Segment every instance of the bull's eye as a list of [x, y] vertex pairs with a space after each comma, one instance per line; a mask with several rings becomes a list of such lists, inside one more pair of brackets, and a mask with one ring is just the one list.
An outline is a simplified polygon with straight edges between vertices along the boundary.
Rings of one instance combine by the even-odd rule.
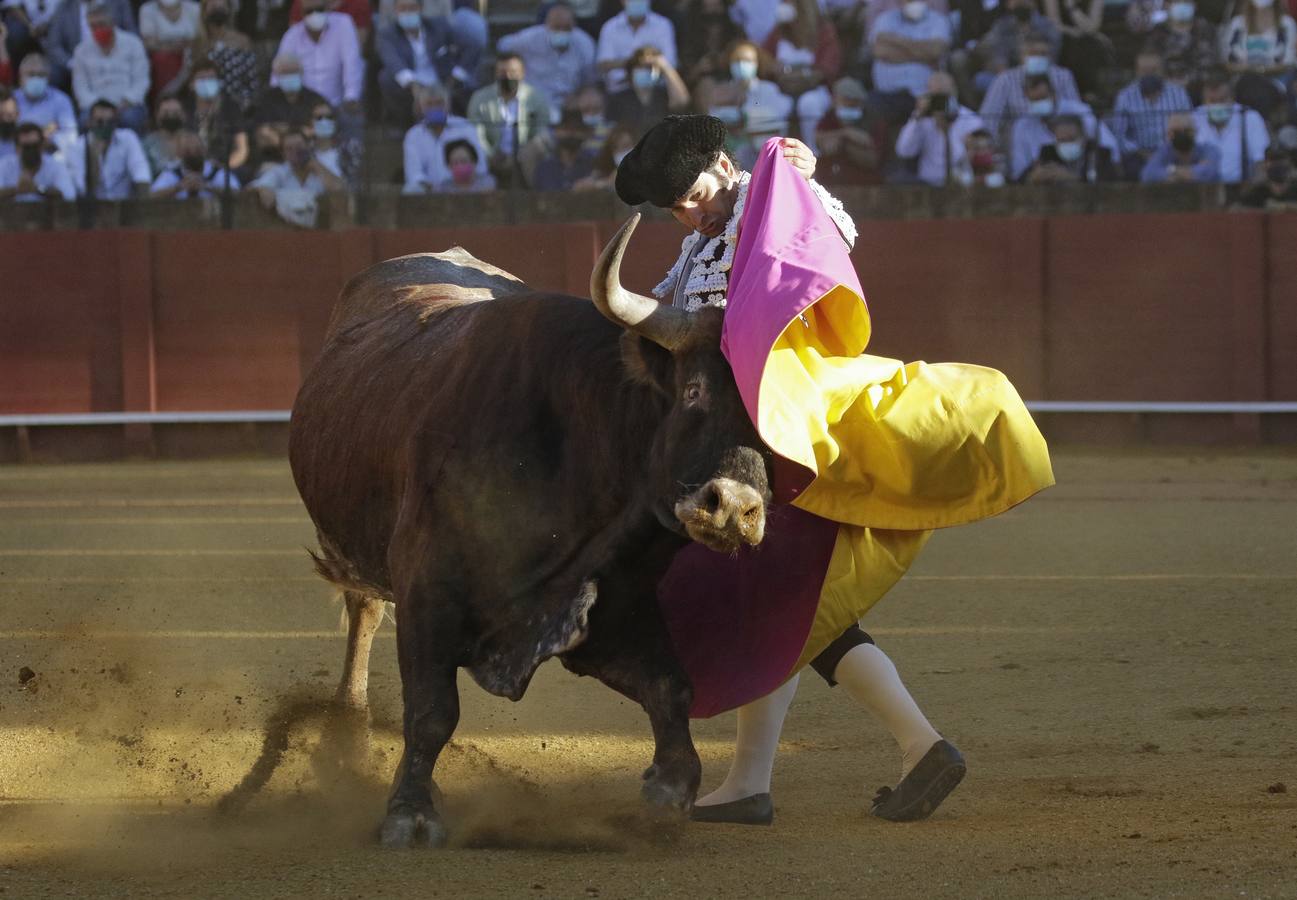
[[703, 389], [700, 383], [696, 382], [692, 382], [686, 385], [683, 395], [683, 399], [686, 403], [695, 404], [700, 402], [703, 398]]

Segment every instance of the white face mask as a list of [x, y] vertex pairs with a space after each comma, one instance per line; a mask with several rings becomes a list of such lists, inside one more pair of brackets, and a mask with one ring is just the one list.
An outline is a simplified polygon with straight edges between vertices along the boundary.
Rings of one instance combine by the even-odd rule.
[[1003, 187], [1005, 183], [1005, 179], [1004, 175], [998, 172], [991, 172], [984, 176], [983, 185], [989, 188], [998, 188]]
[[796, 8], [792, 3], [782, 2], [777, 5], [775, 12], [775, 19], [778, 24], [787, 24], [795, 20], [796, 16]]
[[1030, 75], [1037, 75], [1044, 74], [1049, 71], [1051, 64], [1049, 57], [1036, 55], [1026, 56], [1023, 63], [1025, 72]]
[[910, 0], [903, 5], [903, 14], [909, 21], [917, 21], [923, 17], [927, 10], [928, 6], [926, 0]]
[[1194, 3], [1188, 2], [1177, 2], [1171, 4], [1169, 12], [1170, 17], [1173, 21], [1182, 22], [1190, 21], [1194, 18], [1195, 8]]
[[327, 13], [322, 11], [313, 11], [305, 16], [304, 19], [306, 26], [311, 32], [321, 32], [325, 27], [327, 23]]
[[1267, 9], [1273, 6], [1274, 0], [1251, 0], [1254, 6], [1259, 9]]
[[1058, 156], [1065, 162], [1074, 162], [1081, 157], [1083, 150], [1083, 145], [1078, 141], [1071, 141], [1067, 142], [1060, 142], [1055, 145]]

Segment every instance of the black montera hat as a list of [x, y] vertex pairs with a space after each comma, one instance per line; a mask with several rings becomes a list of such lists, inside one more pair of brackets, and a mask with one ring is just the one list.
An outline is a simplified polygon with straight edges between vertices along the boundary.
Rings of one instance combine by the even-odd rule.
[[618, 196], [626, 205], [635, 206], [647, 202], [662, 208], [670, 207], [686, 193], [701, 173], [711, 166], [725, 146], [727, 130], [723, 122], [715, 117], [703, 115], [669, 116], [649, 130], [619, 164], [615, 185]]

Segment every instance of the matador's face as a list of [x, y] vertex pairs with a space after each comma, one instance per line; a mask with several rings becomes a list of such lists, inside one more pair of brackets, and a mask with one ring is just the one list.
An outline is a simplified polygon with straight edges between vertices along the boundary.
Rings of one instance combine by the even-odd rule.
[[674, 218], [688, 228], [699, 232], [709, 239], [721, 234], [732, 215], [738, 192], [737, 188], [739, 172], [736, 166], [725, 153], [721, 153], [717, 161], [697, 178], [694, 184], [670, 209]]

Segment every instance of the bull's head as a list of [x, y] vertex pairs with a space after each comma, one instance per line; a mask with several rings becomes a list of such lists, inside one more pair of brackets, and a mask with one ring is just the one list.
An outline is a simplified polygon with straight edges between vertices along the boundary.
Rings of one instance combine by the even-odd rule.
[[620, 283], [620, 262], [640, 217], [637, 213], [621, 227], [602, 253], [591, 275], [591, 297], [602, 314], [628, 331], [622, 352], [629, 372], [672, 398], [671, 410], [656, 435], [651, 459], [655, 513], [663, 524], [721, 552], [732, 552], [743, 544], [756, 545], [763, 539], [772, 478], [771, 460], [745, 410], [731, 370], [720, 349], [722, 310], [710, 308], [690, 313], [625, 290]]

